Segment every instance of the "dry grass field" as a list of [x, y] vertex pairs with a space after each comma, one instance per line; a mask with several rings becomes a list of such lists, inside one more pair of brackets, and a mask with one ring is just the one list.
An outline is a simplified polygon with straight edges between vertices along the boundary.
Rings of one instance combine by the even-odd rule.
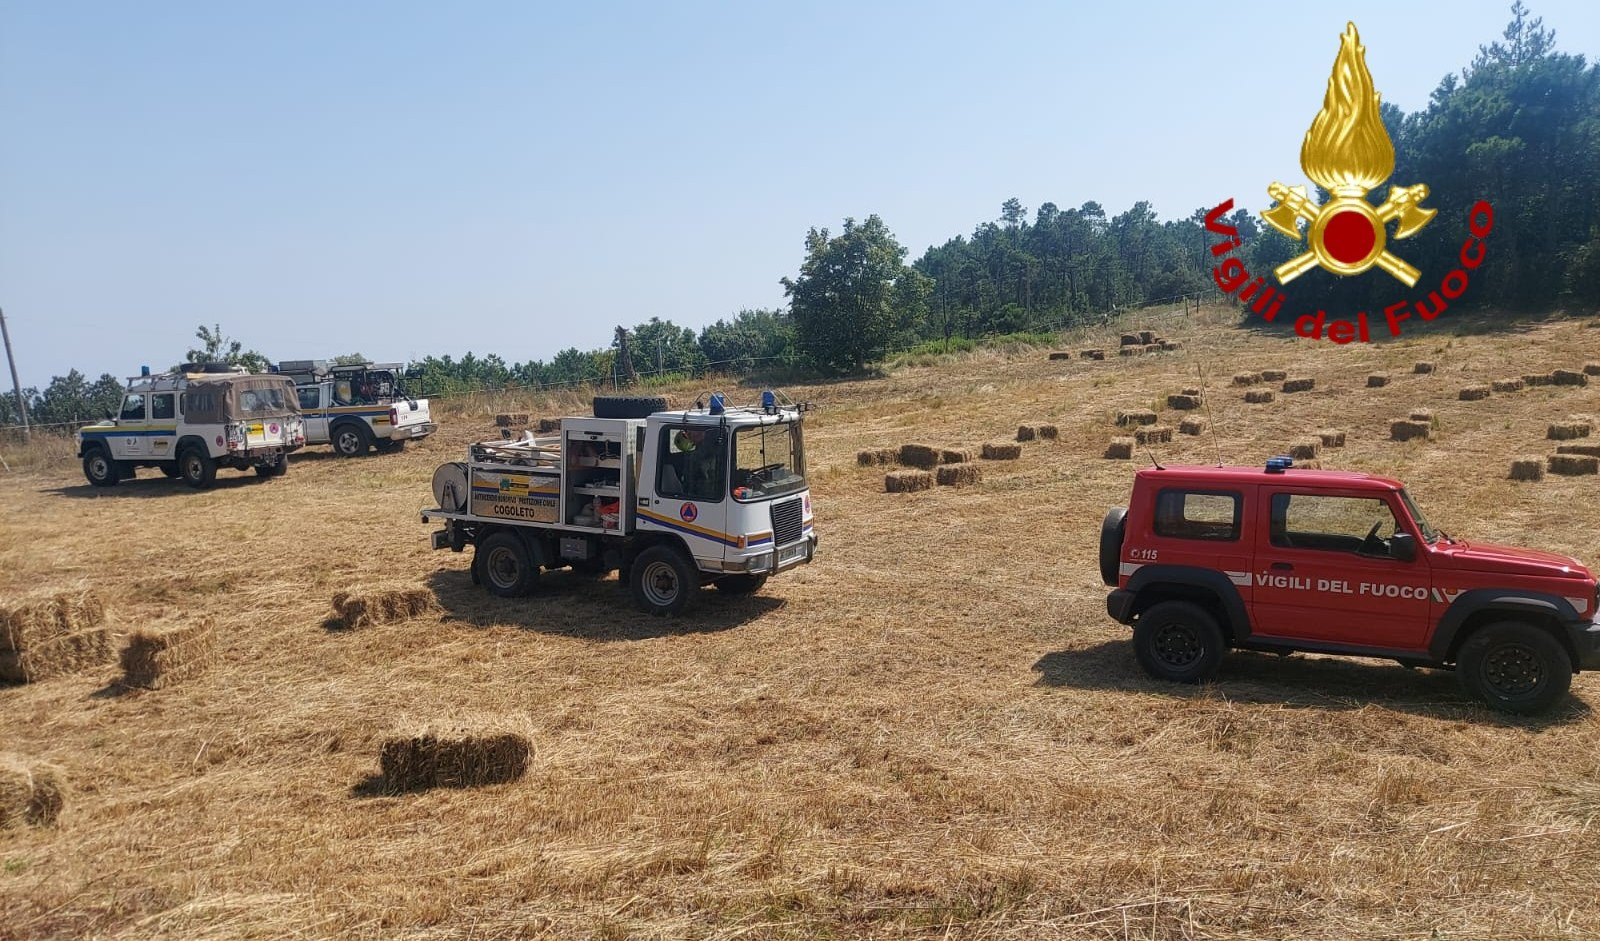
[[[498, 601], [469, 584], [466, 556], [428, 550], [429, 475], [508, 409], [550, 415], [547, 404], [505, 397], [445, 405], [445, 430], [401, 454], [346, 461], [309, 448], [281, 480], [223, 471], [214, 490], [196, 493], [149, 472], [108, 492], [89, 488], [71, 457], [0, 479], [0, 597], [97, 587], [119, 632], [215, 621], [209, 669], [159, 690], [123, 690], [116, 666], [0, 690], [0, 751], [61, 767], [72, 790], [57, 826], [0, 830], [0, 938], [415, 938], [1515, 939], [1600, 937], [1600, 679], [1583, 674], [1559, 710], [1537, 721], [1506, 718], [1468, 702], [1450, 674], [1366, 661], [1232, 654], [1215, 684], [1191, 689], [1148, 681], [1135, 665], [1126, 629], [1108, 620], [1094, 560], [1099, 522], [1148, 458], [1104, 459], [1119, 409], [1155, 409], [1163, 426], [1205, 417], [1216, 430], [1151, 446], [1163, 461], [1256, 463], [1326, 429], [1347, 434], [1320, 462], [1401, 476], [1436, 523], [1463, 537], [1539, 546], [1600, 564], [1600, 476], [1508, 480], [1512, 460], [1555, 453], [1547, 425], [1600, 411], [1600, 387], [1547, 384], [1462, 402], [1460, 389], [1600, 360], [1595, 319], [1556, 319], [1500, 335], [1455, 335], [1448, 317], [1391, 344], [1347, 347], [1253, 334], [1213, 311], [1156, 323], [1181, 351], [1117, 358], [1114, 332], [1065, 337], [1063, 346], [1111, 349], [1106, 361], [1052, 361], [1036, 349], [902, 363], [885, 378], [787, 390], [816, 402], [807, 437], [821, 545], [816, 562], [743, 599], [707, 591], [691, 617], [666, 621], [637, 614], [616, 579], [551, 572], [527, 601]], [[409, 724], [477, 715], [518, 722], [532, 743], [525, 776], [509, 783], [388, 795], [376, 784], [383, 741]], [[883, 467], [857, 467], [856, 451], [913, 442], [970, 450], [1046, 422], [1060, 435], [1024, 443], [1021, 460], [984, 462], [981, 484], [885, 494]], [[433, 589], [441, 611], [347, 631], [326, 626], [336, 592]], [[1229, 378], [1239, 371], [1283, 370], [1315, 387], [1250, 406]], [[1390, 441], [1390, 421], [1431, 408], [1432, 440]], [[1208, 408], [1175, 413], [1166, 396], [1199, 386]]]

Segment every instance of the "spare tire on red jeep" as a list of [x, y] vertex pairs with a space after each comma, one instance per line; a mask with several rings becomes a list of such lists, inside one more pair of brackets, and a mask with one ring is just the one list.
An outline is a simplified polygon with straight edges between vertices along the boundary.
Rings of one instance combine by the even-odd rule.
[[1115, 588], [1119, 584], [1121, 548], [1124, 541], [1126, 529], [1125, 517], [1127, 510], [1121, 507], [1114, 507], [1107, 514], [1102, 524], [1099, 552], [1099, 566], [1104, 584]]
[[633, 418], [647, 418], [649, 415], [667, 410], [668, 404], [664, 397], [604, 396], [596, 396], [593, 400], [593, 413], [596, 418], [628, 419]]

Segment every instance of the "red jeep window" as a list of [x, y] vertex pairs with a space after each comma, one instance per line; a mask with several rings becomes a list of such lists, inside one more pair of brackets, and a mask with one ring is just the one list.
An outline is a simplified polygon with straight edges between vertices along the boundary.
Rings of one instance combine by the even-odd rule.
[[1383, 499], [1324, 495], [1278, 493], [1271, 497], [1270, 537], [1272, 545], [1286, 548], [1323, 550], [1388, 556], [1388, 540], [1396, 530], [1395, 516]]
[[1158, 536], [1177, 538], [1219, 541], [1233, 541], [1239, 539], [1242, 501], [1240, 494], [1234, 492], [1181, 490], [1167, 489], [1157, 495], [1154, 531]]

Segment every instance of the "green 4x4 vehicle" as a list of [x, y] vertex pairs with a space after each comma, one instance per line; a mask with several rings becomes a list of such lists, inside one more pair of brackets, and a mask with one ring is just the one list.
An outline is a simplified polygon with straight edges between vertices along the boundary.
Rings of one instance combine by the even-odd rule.
[[1147, 468], [1137, 471], [1129, 507], [1111, 509], [1102, 525], [1100, 563], [1110, 617], [1133, 628], [1136, 658], [1153, 677], [1193, 683], [1211, 678], [1229, 647], [1283, 653], [1300, 651], [1393, 659], [1405, 665], [1455, 669], [1467, 693], [1502, 711], [1529, 714], [1548, 709], [1568, 691], [1573, 673], [1600, 668], [1597, 579], [1577, 560], [1545, 552], [1465, 541], [1431, 527], [1398, 480], [1362, 473], [1293, 468], [1289, 458], [1274, 458], [1263, 467], [1181, 466]]

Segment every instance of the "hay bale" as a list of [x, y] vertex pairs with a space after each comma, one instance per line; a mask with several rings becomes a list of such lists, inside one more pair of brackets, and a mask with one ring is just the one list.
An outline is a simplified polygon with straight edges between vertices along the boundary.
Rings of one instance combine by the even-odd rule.
[[979, 464], [967, 462], [944, 465], [940, 466], [936, 472], [937, 484], [941, 486], [954, 486], [958, 487], [976, 484], [981, 482], [981, 470]]
[[1297, 378], [1285, 380], [1282, 386], [1282, 391], [1286, 393], [1292, 393], [1313, 390], [1315, 381], [1314, 378], [1304, 377], [1297, 377]]
[[536, 427], [537, 433], [542, 434], [552, 434], [560, 431], [562, 426], [562, 420], [558, 418], [540, 418]]
[[1522, 377], [1526, 386], [1530, 387], [1555, 385], [1554, 373], [1548, 373], [1546, 374], [1527, 374]]
[[1409, 418], [1414, 421], [1432, 423], [1434, 422], [1434, 414], [1432, 410], [1418, 408], [1409, 412]]
[[1399, 441], [1407, 441], [1415, 439], [1431, 440], [1433, 433], [1433, 427], [1431, 422], [1411, 419], [1395, 419], [1390, 422], [1390, 435], [1392, 440]]
[[1119, 343], [1122, 347], [1141, 346], [1144, 342], [1138, 334], [1134, 333], [1123, 333], [1119, 339]]
[[940, 461], [941, 465], [946, 465], [970, 462], [973, 458], [973, 452], [967, 449], [941, 449], [940, 456]]
[[1128, 459], [1132, 457], [1135, 442], [1133, 438], [1119, 437], [1110, 440], [1104, 456], [1109, 459]]
[[1583, 367], [1583, 371], [1586, 375], [1595, 376], [1600, 376], [1600, 362], [1589, 362]]
[[1160, 344], [1161, 340], [1154, 330], [1142, 330], [1138, 332], [1139, 342], [1144, 345]]
[[1600, 457], [1568, 454], [1558, 454], [1548, 457], [1548, 468], [1551, 473], [1569, 476], [1592, 475], [1600, 473]]
[[1488, 398], [1492, 392], [1490, 386], [1478, 384], [1464, 387], [1459, 391], [1458, 396], [1459, 400], [1464, 401], [1476, 401]]
[[1325, 429], [1317, 432], [1317, 436], [1323, 447], [1327, 448], [1344, 447], [1346, 439], [1346, 434], [1344, 431], [1332, 429]]
[[124, 686], [160, 689], [197, 675], [210, 667], [215, 660], [215, 635], [214, 622], [208, 618], [187, 626], [160, 630], [136, 630], [129, 637], [120, 658], [124, 674], [122, 682]]
[[1592, 426], [1587, 420], [1569, 417], [1567, 421], [1549, 424], [1547, 430], [1547, 438], [1551, 440], [1569, 440], [1577, 438], [1586, 438], [1591, 434]]
[[495, 426], [501, 428], [506, 428], [510, 427], [512, 423], [511, 419], [511, 415], [503, 413], [495, 415]]
[[26, 826], [41, 827], [55, 825], [65, 805], [68, 792], [66, 774], [58, 766], [43, 762], [28, 762], [15, 755], [0, 754], [0, 830]]
[[1167, 398], [1168, 407], [1178, 410], [1194, 410], [1203, 406], [1203, 397], [1197, 394], [1180, 393], [1182, 394], [1170, 394]]
[[531, 753], [530, 737], [520, 727], [496, 719], [469, 726], [463, 722], [428, 722], [403, 727], [383, 742], [380, 753], [380, 766], [384, 785], [391, 794], [440, 787], [458, 788], [475, 787], [518, 780], [526, 773]]
[[1287, 379], [1287, 372], [1283, 370], [1263, 370], [1261, 374], [1263, 381], [1272, 382], [1280, 382]]
[[1247, 386], [1259, 384], [1263, 381], [1263, 375], [1259, 372], [1243, 372], [1235, 374], [1232, 378], [1232, 384], [1235, 386]]
[[113, 658], [113, 638], [108, 628], [101, 627], [58, 637], [32, 645], [22, 650], [0, 653], [0, 680], [18, 683], [27, 683], [78, 672], [93, 666], [109, 663]]
[[1600, 456], [1600, 445], [1588, 444], [1577, 445], [1571, 444], [1557, 446], [1557, 454], [1570, 454], [1594, 456]]
[[1289, 450], [1289, 456], [1297, 460], [1307, 460], [1319, 457], [1323, 446], [1320, 438], [1304, 438], [1291, 443]]
[[1086, 349], [1079, 352], [1080, 358], [1092, 360], [1105, 360], [1105, 351], [1102, 349]]
[[931, 489], [934, 485], [935, 476], [926, 470], [905, 470], [903, 471], [892, 471], [885, 475], [885, 490], [890, 493], [913, 492]]
[[60, 592], [50, 596], [25, 600], [13, 606], [0, 609], [0, 652], [14, 652], [71, 634], [100, 626], [105, 620], [105, 608], [98, 594], [91, 590], [78, 592]]
[[1177, 345], [1163, 342], [1149, 344], [1143, 347], [1145, 353], [1150, 354], [1168, 351], [1170, 349], [1177, 349]]
[[1248, 390], [1244, 396], [1244, 402], [1252, 404], [1262, 404], [1274, 402], [1275, 396], [1271, 390]]
[[1378, 388], [1386, 386], [1391, 379], [1385, 374], [1370, 374], [1367, 378], [1366, 384], [1368, 388]]
[[1122, 427], [1154, 424], [1159, 418], [1154, 411], [1143, 409], [1119, 410], [1116, 415], [1116, 424]]
[[1034, 441], [1037, 436], [1036, 430], [1033, 426], [1027, 425], [1022, 425], [1018, 427], [1015, 440], [1019, 442]]
[[1048, 359], [1052, 361], [1069, 360], [1072, 358], [1072, 354], [1068, 351], [1053, 351], [1048, 354]]
[[983, 460], [1014, 460], [1020, 458], [1022, 451], [1021, 444], [1005, 442], [988, 442], [981, 446], [980, 455]]
[[898, 460], [900, 464], [910, 467], [928, 469], [938, 465], [941, 450], [925, 444], [910, 443], [901, 445], [898, 452]]
[[1039, 438], [1045, 440], [1057, 440], [1059, 436], [1059, 430], [1057, 426], [1053, 424], [1042, 424], [1035, 427]]
[[1586, 386], [1588, 382], [1588, 377], [1585, 373], [1573, 370], [1556, 369], [1551, 374], [1552, 384], [1558, 386]]
[[1513, 461], [1510, 467], [1509, 476], [1510, 480], [1527, 481], [1538, 481], [1544, 478], [1544, 461], [1538, 458], [1532, 458]]
[[1196, 436], [1202, 434], [1208, 425], [1205, 419], [1195, 417], [1183, 419], [1178, 427], [1178, 433], [1185, 435]]
[[1436, 370], [1436, 364], [1426, 361], [1419, 361], [1414, 364], [1413, 371], [1414, 374], [1433, 374]]
[[341, 592], [334, 595], [332, 599], [334, 614], [330, 622], [332, 626], [344, 629], [354, 629], [359, 627], [401, 622], [424, 614], [437, 613], [440, 609], [437, 599], [431, 591], [426, 589], [392, 589], [359, 594]]
[[1512, 378], [1493, 380], [1491, 383], [1491, 388], [1493, 392], [1501, 393], [1514, 392], [1523, 390], [1525, 386], [1524, 380], [1518, 376]]
[[1146, 349], [1142, 346], [1122, 346], [1119, 350], [1119, 356], [1124, 357], [1130, 357], [1143, 354]]
[[1173, 429], [1169, 426], [1147, 426], [1138, 428], [1135, 432], [1135, 441], [1140, 444], [1161, 443], [1171, 443], [1173, 435]]
[[880, 466], [897, 463], [899, 450], [890, 448], [877, 448], [858, 451], [857, 456], [858, 466]]
[[1185, 395], [1198, 396], [1202, 395], [1202, 389], [1195, 387], [1185, 387], [1180, 389], [1180, 393]]

